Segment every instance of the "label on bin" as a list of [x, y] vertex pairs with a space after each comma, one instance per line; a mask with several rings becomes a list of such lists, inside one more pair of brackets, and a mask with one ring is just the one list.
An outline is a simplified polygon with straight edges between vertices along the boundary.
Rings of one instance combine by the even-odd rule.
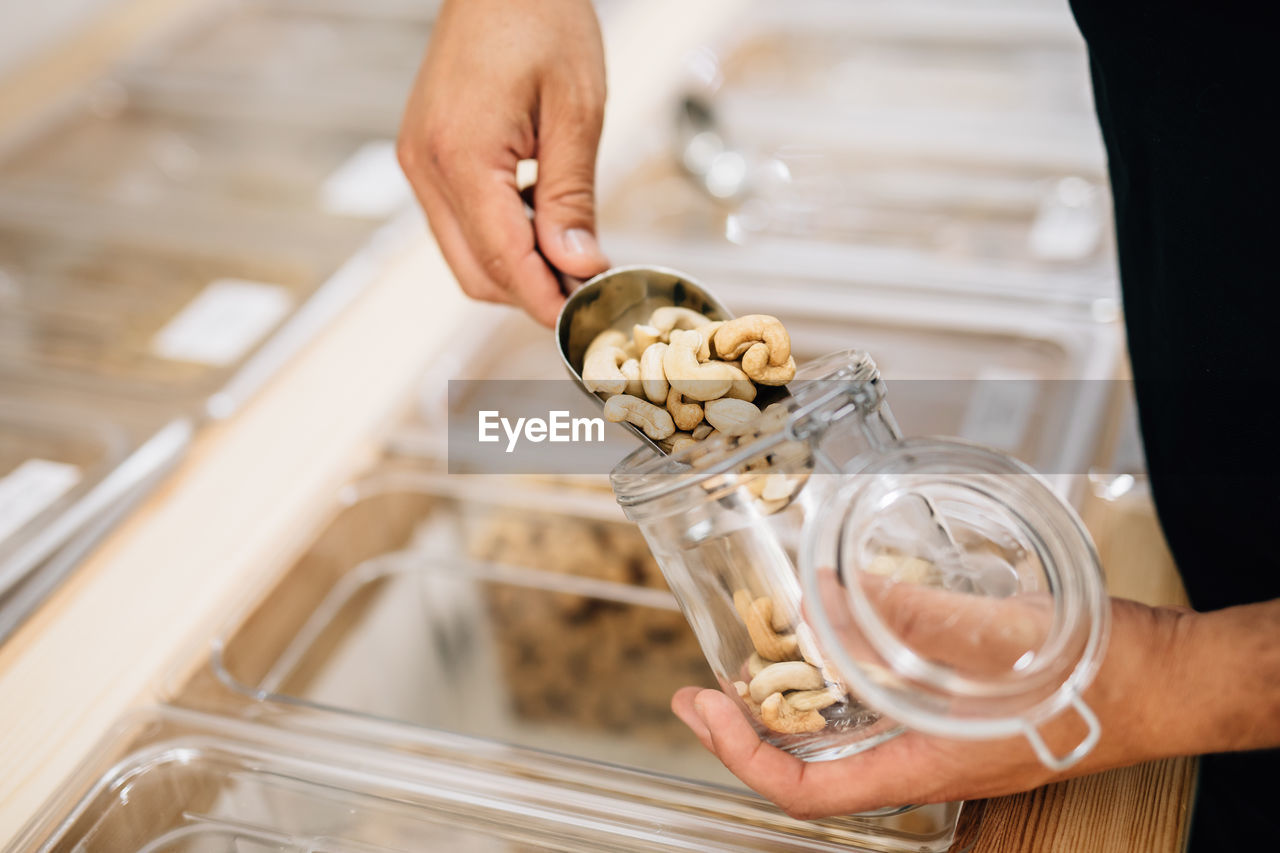
[[163, 358], [201, 363], [214, 366], [225, 366], [238, 360], [284, 318], [290, 310], [292, 301], [286, 288], [278, 285], [237, 279], [219, 279], [211, 282], [158, 332], [152, 342], [152, 351]]
[[378, 140], [365, 143], [326, 179], [320, 190], [320, 204], [324, 211], [332, 215], [376, 219], [388, 218], [412, 200], [412, 190], [399, 165], [396, 155], [394, 142], [390, 140]]
[[1017, 452], [1024, 441], [1039, 394], [1041, 382], [1034, 375], [1024, 371], [1000, 369], [988, 369], [980, 372], [966, 410], [960, 437], [1009, 452]]
[[72, 489], [79, 482], [81, 475], [79, 468], [71, 464], [36, 458], [31, 458], [22, 463], [6, 476], [0, 479], [0, 544], [7, 539]]

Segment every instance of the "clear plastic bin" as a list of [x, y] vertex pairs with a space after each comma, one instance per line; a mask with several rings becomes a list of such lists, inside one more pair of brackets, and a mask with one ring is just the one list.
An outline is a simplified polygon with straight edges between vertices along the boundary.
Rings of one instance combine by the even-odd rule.
[[733, 779], [709, 756], [692, 749], [685, 729], [668, 710], [671, 694], [686, 683], [712, 684], [700, 652], [643, 541], [606, 494], [586, 495], [499, 478], [455, 478], [398, 466], [347, 487], [343, 507], [279, 587], [250, 616], [216, 641], [215, 668], [218, 676], [246, 694], [306, 703], [729, 784]]
[[65, 421], [19, 400], [0, 397], [0, 594], [26, 571], [9, 566], [24, 544], [29, 542], [61, 513], [66, 511], [125, 458], [133, 447], [133, 438], [112, 424]]
[[[340, 262], [325, 252], [316, 257], [289, 245], [256, 250], [262, 234], [238, 251], [210, 236], [207, 247], [168, 245], [159, 235], [117, 234], [79, 238], [73, 228], [62, 234], [0, 225], [0, 372], [85, 389], [116, 392], [159, 400], [188, 410], [203, 407], [249, 373], [251, 365], [264, 364], [285, 325], [308, 326], [298, 315], [304, 306], [316, 316], [327, 302], [344, 299], [364, 284], [368, 274], [353, 263], [346, 274], [337, 274]], [[222, 414], [237, 406], [245, 393], [237, 392], [218, 403]]]
[[378, 14], [379, 3], [372, 4], [372, 14], [364, 14], [352, 4], [345, 9], [332, 5], [251, 1], [210, 6], [202, 20], [193, 21], [185, 30], [138, 57], [134, 66], [161, 75], [217, 79], [247, 90], [283, 94], [296, 89], [360, 91], [377, 92], [392, 87], [405, 96], [425, 48], [436, 3], [424, 2], [412, 14]]
[[[1072, 311], [1038, 310], [1030, 316], [1024, 306], [988, 299], [918, 298], [907, 283], [802, 272], [770, 273], [778, 256], [757, 265], [747, 256], [652, 243], [621, 245], [612, 255], [618, 262], [662, 256], [685, 268], [703, 271], [698, 277], [740, 314], [763, 313], [781, 317], [789, 329], [796, 358], [801, 361], [853, 346], [873, 354], [894, 391], [895, 410], [907, 435], [958, 435], [1002, 448], [1068, 487], [1068, 475], [1087, 473], [1099, 445], [1118, 416], [1113, 381], [1123, 356], [1121, 331], [1115, 323], [1081, 319]], [[446, 407], [467, 407], [466, 386], [450, 401], [445, 377], [457, 380], [518, 379], [563, 384], [574, 399], [581, 396], [564, 372], [554, 340], [541, 326], [509, 309], [473, 305], [463, 333], [443, 348], [444, 360], [434, 363], [420, 382], [409, 417], [392, 434], [387, 445], [393, 455], [429, 460], [442, 467], [448, 457]], [[605, 434], [618, 459], [634, 448], [634, 437], [610, 427]], [[606, 471], [553, 479], [606, 490]], [[530, 393], [550, 393], [539, 384]]]
[[428, 755], [406, 756], [343, 739], [306, 737], [277, 726], [252, 724], [171, 709], [160, 709], [123, 727], [7, 849], [12, 853], [71, 851], [94, 853], [123, 850], [260, 853], [380, 853], [384, 851], [448, 850], [463, 853], [639, 851], [826, 851], [902, 849], [900, 837], [912, 838], [911, 850], [945, 851], [953, 836], [950, 823], [939, 829], [918, 824], [918, 832], [852, 835], [834, 822], [805, 823], [773, 818], [742, 798], [582, 762], [550, 762], [519, 750], [500, 750], [460, 738], [437, 738]]
[[1086, 50], [1065, 2], [1052, 9], [1000, 8], [988, 3], [958, 2], [905, 3], [839, 2], [808, 0], [781, 8], [758, 3], [736, 27], [742, 34], [721, 52], [720, 72], [726, 89], [763, 97], [778, 96], [799, 97], [848, 106], [938, 107], [958, 111], [965, 110], [1074, 113], [1087, 117], [1092, 114]]
[[[455, 470], [467, 462], [457, 451], [450, 457], [448, 437], [451, 413], [474, 412], [491, 393], [488, 382], [502, 383], [502, 390], [516, 390], [518, 383], [528, 382], [523, 389], [541, 410], [575, 406], [595, 417], [598, 412], [566, 374], [553, 334], [520, 311], [508, 307], [475, 303], [467, 306], [467, 317], [457, 325], [464, 331], [450, 339], [422, 377], [414, 393], [411, 410], [387, 440], [387, 450], [392, 456], [413, 458], [445, 468], [451, 462]], [[528, 481], [542, 480], [609, 493], [608, 472], [614, 462], [634, 448], [634, 438], [619, 427], [608, 425], [596, 459], [601, 460], [598, 470], [569, 473], [538, 472], [525, 475]], [[492, 455], [480, 461], [480, 471], [492, 463]]]
[[936, 157], [889, 150], [841, 150], [801, 143], [769, 145], [756, 168], [752, 196], [731, 204], [720, 202], [679, 169], [672, 154], [663, 153], [637, 167], [607, 198], [600, 212], [603, 234], [620, 231], [670, 240], [720, 242], [745, 252], [783, 242], [871, 248], [877, 253], [919, 257], [933, 264], [1022, 273], [1026, 289], [1036, 288], [1042, 274], [1066, 272], [1112, 286], [1103, 292], [1114, 292], [1114, 250], [1105, 178], [1034, 166], [967, 163], [944, 155]]
[[[761, 825], [801, 828], [746, 792], [669, 711], [670, 696], [683, 684], [714, 685], [700, 649], [636, 529], [625, 522], [610, 496], [490, 478], [450, 478], [396, 465], [347, 488], [342, 509], [272, 593], [215, 640], [211, 671], [201, 673], [177, 691], [177, 703], [196, 708], [218, 708], [227, 686], [262, 703], [256, 714], [301, 707], [334, 717], [327, 730], [345, 731], [363, 720], [396, 721], [420, 729], [445, 731], [663, 775], [665, 781], [709, 793], [737, 791]], [[879, 834], [914, 839], [915, 848], [935, 849], [930, 838], [949, 833], [955, 806], [938, 804], [891, 818], [825, 821], [814, 825], [815, 837], [836, 831], [851, 839], [873, 839]]]
[[232, 221], [246, 208], [264, 208], [297, 219], [327, 217], [352, 220], [351, 231], [368, 234], [377, 223], [407, 208], [413, 196], [396, 160], [393, 140], [370, 133], [338, 129], [319, 130], [287, 121], [287, 108], [273, 119], [236, 120], [226, 116], [217, 119], [167, 114], [131, 102], [128, 90], [120, 89], [118, 103], [89, 107], [28, 133], [23, 145], [15, 143], [0, 167], [0, 192], [36, 192], [112, 209], [126, 216], [133, 210], [161, 209], [182, 226], [184, 210], [213, 208]]
[[872, 354], [892, 392], [897, 420], [907, 436], [953, 435], [997, 447], [1025, 461], [1076, 499], [1081, 477], [1090, 469], [1100, 444], [1120, 414], [1113, 393], [1124, 352], [1121, 330], [1116, 322], [1081, 318], [1070, 305], [1058, 310], [989, 298], [965, 298], [952, 282], [915, 279], [911, 266], [897, 271], [902, 278], [867, 276], [857, 267], [840, 276], [819, 254], [752, 253], [721, 250], [648, 242], [609, 244], [613, 259], [621, 263], [661, 256], [678, 268], [698, 271], [695, 277], [740, 315], [760, 313], [779, 317], [787, 327], [798, 363], [836, 351], [855, 348]]
[[71, 568], [77, 558], [118, 518], [117, 510], [134, 500], [176, 461], [188, 442], [191, 430], [187, 421], [147, 410], [112, 415], [104, 403], [58, 401], [46, 390], [0, 380], [0, 640], [7, 636]]

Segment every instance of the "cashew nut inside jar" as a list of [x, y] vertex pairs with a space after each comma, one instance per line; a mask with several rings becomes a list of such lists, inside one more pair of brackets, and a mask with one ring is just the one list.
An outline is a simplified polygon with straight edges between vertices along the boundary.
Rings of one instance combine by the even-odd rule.
[[[618, 464], [611, 477], [618, 502], [641, 529], [723, 689], [738, 703], [763, 739], [806, 760], [831, 760], [873, 747], [909, 729], [956, 738], [1026, 737], [1046, 766], [1065, 769], [1093, 748], [1099, 733], [1096, 718], [1080, 698], [1100, 663], [1109, 625], [1103, 580], [1091, 542], [1072, 510], [1032, 471], [1006, 454], [953, 439], [903, 439], [887, 405], [885, 384], [868, 354], [849, 350], [800, 367], [786, 397], [740, 435], [719, 434], [664, 455], [646, 446]], [[1080, 716], [1083, 735], [1067, 743], [1041, 737], [1042, 725], [1063, 713]]]

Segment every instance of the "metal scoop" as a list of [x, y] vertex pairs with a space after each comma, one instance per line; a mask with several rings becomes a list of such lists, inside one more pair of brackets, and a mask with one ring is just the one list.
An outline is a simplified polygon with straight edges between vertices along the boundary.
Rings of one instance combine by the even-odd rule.
[[[686, 307], [716, 320], [733, 320], [733, 314], [701, 284], [687, 275], [668, 268], [636, 265], [613, 268], [591, 279], [570, 294], [557, 319], [556, 335], [562, 359], [568, 371], [585, 393], [603, 407], [604, 399], [587, 388], [581, 376], [586, 349], [598, 334], [609, 329], [629, 330], [632, 325], [646, 323], [654, 310], [664, 306]], [[667, 452], [633, 424], [624, 421], [623, 426], [661, 455]]]

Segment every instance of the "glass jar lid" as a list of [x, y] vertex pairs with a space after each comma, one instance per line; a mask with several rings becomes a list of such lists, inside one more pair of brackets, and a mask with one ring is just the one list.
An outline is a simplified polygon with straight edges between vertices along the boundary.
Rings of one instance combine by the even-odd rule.
[[[1090, 750], [1098, 735], [1097, 720], [1079, 698], [1099, 666], [1109, 627], [1108, 601], [1096, 554], [1080, 520], [1029, 467], [999, 452], [959, 441], [913, 438], [862, 454], [807, 521], [798, 562], [810, 623], [829, 662], [861, 698], [885, 714], [918, 731], [949, 737], [990, 738], [1021, 734], [1028, 737], [1041, 760], [1050, 767], [1067, 767]], [[1087, 724], [1083, 740], [1060, 756], [1045, 743], [1036, 727], [1070, 706]]]

